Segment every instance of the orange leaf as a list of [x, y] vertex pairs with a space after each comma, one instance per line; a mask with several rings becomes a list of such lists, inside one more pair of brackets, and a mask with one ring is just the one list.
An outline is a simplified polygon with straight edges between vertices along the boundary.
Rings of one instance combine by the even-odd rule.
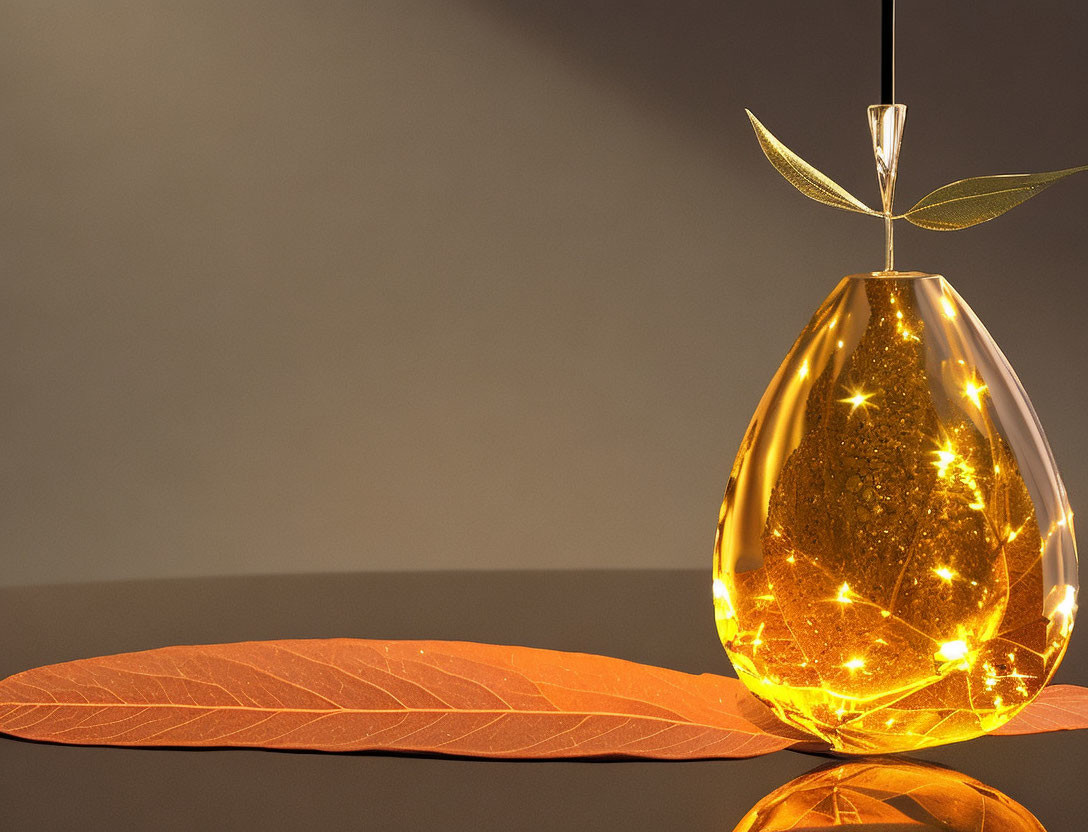
[[1010, 721], [990, 733], [998, 735], [1018, 735], [1088, 728], [1088, 688], [1071, 685], [1051, 685], [1044, 688], [1036, 699]]
[[89, 745], [242, 747], [336, 751], [391, 751], [503, 758], [574, 758], [585, 757], [695, 759], [757, 756], [791, 746], [795, 738], [784, 726], [778, 736], [773, 721], [754, 717], [754, 703], [738, 680], [712, 675], [697, 676], [600, 656], [459, 642], [332, 639], [278, 641], [175, 647], [82, 660], [25, 671], [0, 682], [0, 732], [32, 740]]

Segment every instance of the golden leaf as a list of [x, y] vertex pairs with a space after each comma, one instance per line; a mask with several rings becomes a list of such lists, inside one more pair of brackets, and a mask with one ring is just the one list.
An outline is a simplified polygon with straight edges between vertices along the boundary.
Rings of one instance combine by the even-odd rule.
[[751, 112], [746, 110], [762, 149], [769, 160], [782, 176], [803, 194], [821, 203], [845, 210], [876, 216], [881, 215], [867, 206], [828, 177], [807, 163], [788, 148], [763, 126]]
[[901, 217], [922, 228], [941, 231], [959, 230], [993, 219], [1044, 190], [1069, 175], [1086, 170], [1088, 166], [1082, 166], [1062, 170], [1032, 174], [1016, 174], [975, 177], [956, 181], [937, 189], [924, 197]]

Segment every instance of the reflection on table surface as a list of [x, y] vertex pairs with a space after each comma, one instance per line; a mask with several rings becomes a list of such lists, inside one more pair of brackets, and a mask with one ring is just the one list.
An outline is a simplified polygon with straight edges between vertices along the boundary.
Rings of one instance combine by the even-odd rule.
[[[689, 832], [733, 830], [754, 805], [764, 807], [803, 776], [824, 759], [787, 751], [751, 760], [683, 763], [501, 763], [369, 755], [288, 754], [251, 751], [180, 751], [66, 747], [0, 740], [0, 827], [6, 832], [100, 829], [215, 830], [490, 830], [683, 830]], [[598, 653], [693, 672], [731, 672], [713, 625], [709, 567], [705, 570], [647, 571], [373, 573], [190, 579], [0, 589], [0, 676], [53, 662], [167, 645], [295, 637], [448, 638]], [[958, 778], [964, 795], [1005, 795], [1034, 814], [1049, 832], [1081, 832], [1088, 814], [1083, 772], [1088, 769], [1088, 735], [1073, 732], [1042, 736], [984, 738], [911, 755], [964, 773], [925, 769], [927, 778]], [[1057, 682], [1088, 684], [1088, 642], [1074, 638]], [[913, 826], [869, 825], [869, 830], [924, 829], [908, 802], [892, 798], [889, 805], [912, 818]]]
[[1001, 792], [961, 773], [935, 765], [902, 759], [880, 758], [822, 766], [767, 794], [745, 817], [733, 832], [779, 832], [835, 828], [891, 832], [895, 830], [940, 830], [944, 832], [1046, 832], [1036, 818], [1026, 809]]

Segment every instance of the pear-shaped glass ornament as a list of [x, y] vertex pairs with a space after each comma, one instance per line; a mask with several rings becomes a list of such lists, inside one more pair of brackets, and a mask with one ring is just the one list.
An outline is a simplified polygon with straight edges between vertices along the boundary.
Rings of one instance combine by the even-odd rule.
[[773, 378], [754, 416], [735, 463], [722, 508], [716, 550], [716, 595], [718, 629], [740, 678], [782, 718], [845, 751], [868, 753], [911, 749], [974, 737], [1007, 721], [1042, 689], [1063, 655], [1071, 630], [1077, 583], [1071, 514], [1056, 466], [1030, 402], [1003, 354], [967, 305], [941, 276], [884, 271], [845, 277], [816, 313]]
[[[837, 207], [884, 218], [885, 270], [845, 277], [814, 314], [783, 362], [757, 408], [736, 458], [721, 510], [715, 550], [714, 599], [719, 634], [741, 680], [785, 721], [850, 754], [909, 750], [971, 738], [1004, 724], [1033, 699], [1050, 679], [1066, 650], [1076, 609], [1077, 571], [1072, 515], [1050, 448], [1028, 397], [1004, 355], [966, 303], [941, 276], [892, 269], [892, 199], [906, 107], [886, 103], [868, 111], [885, 210], [875, 212], [791, 152], [750, 114], [761, 145], [776, 168], [805, 195]], [[1076, 170], [962, 180], [932, 192], [902, 217], [922, 227], [951, 231], [991, 219]]]

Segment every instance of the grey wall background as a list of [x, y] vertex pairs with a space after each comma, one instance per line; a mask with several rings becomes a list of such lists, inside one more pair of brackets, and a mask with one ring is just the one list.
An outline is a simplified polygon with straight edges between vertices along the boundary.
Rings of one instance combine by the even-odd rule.
[[[760, 155], [741, 108], [748, 105], [788, 144], [856, 194], [877, 199], [864, 108], [878, 97], [878, 4], [873, 0], [747, 3], [494, 0], [186, 3], [33, 1], [0, 5], [0, 342], [3, 406], [0, 410], [0, 584], [232, 573], [495, 567], [708, 567], [718, 506], [734, 453], [761, 392], [801, 326], [843, 273], [880, 267], [879, 224], [807, 202], [777, 177]], [[1087, 162], [1088, 6], [1072, 2], [972, 4], [902, 0], [897, 96], [910, 106], [900, 182], [900, 204], [961, 176], [1066, 167]], [[988, 325], [1031, 393], [1079, 511], [1088, 497], [1086, 279], [1088, 181], [1069, 181], [999, 221], [953, 235], [899, 230], [899, 267], [944, 272]]]

